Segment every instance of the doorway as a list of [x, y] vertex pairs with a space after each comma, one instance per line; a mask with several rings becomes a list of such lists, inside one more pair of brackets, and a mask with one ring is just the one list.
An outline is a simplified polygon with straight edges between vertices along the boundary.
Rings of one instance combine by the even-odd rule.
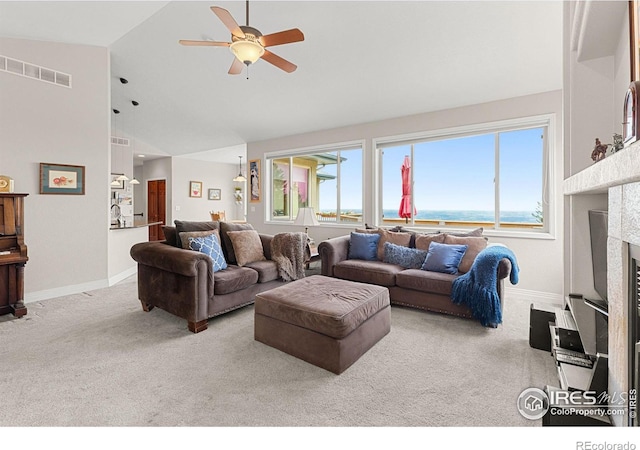
[[166, 180], [149, 180], [147, 183], [147, 215], [149, 222], [161, 222], [161, 224], [149, 226], [149, 241], [163, 240], [164, 237], [161, 226], [165, 224], [166, 216]]

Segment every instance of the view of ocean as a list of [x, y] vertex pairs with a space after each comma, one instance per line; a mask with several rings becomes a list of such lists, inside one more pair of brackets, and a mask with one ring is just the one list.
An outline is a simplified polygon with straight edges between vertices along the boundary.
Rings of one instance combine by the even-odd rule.
[[[415, 219], [450, 221], [468, 221], [472, 222], [485, 221], [493, 222], [494, 218], [494, 211], [468, 210], [418, 210]], [[536, 223], [537, 221], [533, 215], [535, 211], [501, 211], [501, 221], [519, 223]], [[383, 211], [384, 217], [390, 219], [399, 218], [398, 210], [385, 209]], [[359, 208], [347, 211], [357, 215], [363, 213]]]
[[[419, 210], [415, 217], [417, 219], [451, 221], [488, 221], [492, 222], [494, 219], [494, 211], [458, 210], [427, 210], [423, 211]], [[501, 211], [500, 220], [505, 222], [528, 223], [535, 223], [536, 221], [533, 215], [533, 211]], [[398, 210], [383, 210], [384, 218], [399, 218]]]

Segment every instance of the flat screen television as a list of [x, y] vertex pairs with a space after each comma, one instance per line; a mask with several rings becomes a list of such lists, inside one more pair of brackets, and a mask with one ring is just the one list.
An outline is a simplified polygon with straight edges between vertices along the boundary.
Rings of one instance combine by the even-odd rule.
[[586, 302], [591, 306], [607, 314], [608, 299], [607, 298], [607, 248], [608, 226], [608, 211], [598, 210], [589, 210], [589, 220], [591, 247], [593, 277], [595, 290], [602, 300], [591, 299]]

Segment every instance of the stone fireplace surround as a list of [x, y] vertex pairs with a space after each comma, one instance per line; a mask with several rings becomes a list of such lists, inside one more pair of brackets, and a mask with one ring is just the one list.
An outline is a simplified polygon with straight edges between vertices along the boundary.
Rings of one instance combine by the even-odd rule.
[[[565, 195], [608, 194], [608, 221], [607, 260], [608, 269], [607, 282], [609, 309], [608, 325], [609, 333], [608, 353], [609, 369], [609, 394], [627, 392], [629, 388], [629, 368], [628, 364], [629, 346], [628, 322], [629, 300], [629, 244], [640, 245], [640, 143], [635, 143], [628, 147], [607, 157], [603, 160], [566, 179], [563, 186]], [[620, 417], [614, 419], [615, 425], [626, 425], [626, 420]]]

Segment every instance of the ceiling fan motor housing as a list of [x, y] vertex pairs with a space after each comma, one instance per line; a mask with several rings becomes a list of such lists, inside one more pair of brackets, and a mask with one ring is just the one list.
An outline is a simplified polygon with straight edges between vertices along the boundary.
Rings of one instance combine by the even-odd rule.
[[261, 56], [264, 54], [264, 48], [258, 39], [263, 35], [260, 31], [250, 26], [238, 26], [244, 34], [244, 37], [239, 37], [232, 34], [231, 38], [232, 42], [230, 49], [235, 56], [246, 65], [248, 65], [254, 62]]

